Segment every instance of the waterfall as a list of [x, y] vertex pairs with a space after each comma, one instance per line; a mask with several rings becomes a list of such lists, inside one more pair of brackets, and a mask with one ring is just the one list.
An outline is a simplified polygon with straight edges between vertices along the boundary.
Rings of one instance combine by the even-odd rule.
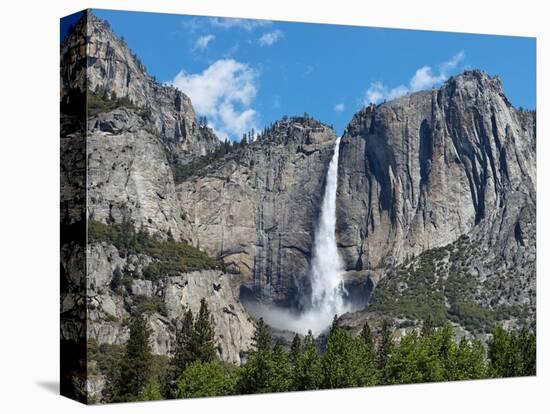
[[287, 309], [249, 304], [248, 309], [254, 309], [253, 313], [259, 317], [263, 317], [266, 322], [275, 328], [293, 331], [306, 334], [309, 329], [315, 334], [319, 334], [330, 325], [335, 314], [341, 315], [349, 310], [343, 300], [345, 292], [342, 279], [343, 271], [342, 262], [338, 252], [335, 233], [336, 225], [336, 199], [338, 175], [339, 143], [341, 138], [337, 138], [333, 156], [329, 165], [319, 219], [315, 231], [311, 265], [310, 271], [312, 292], [311, 293], [311, 306], [299, 315]]
[[339, 146], [340, 138], [337, 138], [335, 145], [334, 153], [327, 172], [325, 189], [318, 223], [315, 234], [311, 267], [312, 298], [312, 307], [311, 311], [323, 320], [323, 324], [329, 324], [336, 313], [341, 314], [345, 312], [345, 308], [343, 299], [344, 291], [342, 276], [342, 262], [338, 252], [335, 233], [336, 225], [336, 199], [338, 176]]

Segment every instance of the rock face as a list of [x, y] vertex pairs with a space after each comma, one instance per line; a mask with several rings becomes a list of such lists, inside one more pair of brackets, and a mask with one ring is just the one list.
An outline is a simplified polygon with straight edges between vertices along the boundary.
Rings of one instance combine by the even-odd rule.
[[236, 293], [233, 288], [235, 276], [215, 270], [195, 271], [154, 281], [137, 278], [133, 279], [130, 286], [130, 294], [125, 294], [124, 289], [113, 289], [111, 283], [114, 270], [129, 264], [129, 269], [137, 275], [142, 274], [143, 268], [152, 260], [146, 255], [132, 255], [127, 258], [121, 258], [120, 252], [113, 246], [106, 243], [94, 243], [89, 246], [88, 301], [88, 339], [95, 339], [98, 343], [123, 344], [128, 340], [129, 332], [123, 321], [129, 317], [128, 309], [138, 303], [154, 304], [156, 308], [147, 307], [148, 311], [147, 316], [152, 333], [152, 352], [162, 355], [170, 355], [174, 352], [176, 327], [186, 309], [191, 309], [194, 314], [198, 313], [201, 298], [205, 298], [213, 316], [216, 327], [216, 340], [220, 357], [226, 361], [240, 365], [242, 354], [250, 349], [254, 325], [242, 305], [236, 298]]
[[[521, 229], [534, 222], [535, 188], [535, 139], [534, 114], [515, 110], [504, 96], [500, 82], [479, 71], [472, 71], [452, 78], [437, 90], [416, 93], [376, 107], [367, 107], [355, 115], [346, 130], [341, 145], [338, 204], [338, 231], [340, 246], [349, 269], [377, 267], [401, 262], [405, 258], [429, 249], [445, 245], [479, 227], [491, 227], [490, 234], [486, 234], [494, 243], [510, 240], [508, 232], [517, 223]], [[534, 243], [533, 232], [524, 236]]]
[[[450, 79], [439, 89], [417, 93], [377, 106], [370, 106], [357, 113], [347, 128], [341, 143], [338, 200], [338, 241], [348, 270], [369, 270], [374, 283], [408, 260], [434, 248], [450, 245], [463, 235], [468, 235], [469, 246], [476, 245], [477, 249], [466, 266], [475, 277], [479, 289], [474, 302], [490, 308], [489, 302], [508, 305], [527, 304], [533, 313], [535, 302], [535, 284], [536, 162], [535, 113], [514, 109], [504, 95], [500, 81], [479, 71], [469, 71]], [[405, 280], [396, 276], [392, 283], [396, 286]]]
[[[190, 239], [190, 232], [180, 218], [180, 212], [174, 197], [173, 166], [186, 163], [219, 147], [220, 142], [209, 128], [198, 124], [190, 99], [179, 90], [159, 84], [146, 73], [145, 68], [124, 42], [111, 31], [107, 22], [100, 20], [89, 10], [69, 33], [61, 47], [61, 101], [64, 108], [85, 107], [95, 95], [107, 109], [98, 113], [89, 111], [87, 118], [88, 166], [88, 216], [102, 221], [119, 222], [123, 217], [156, 232], [171, 231], [176, 237], [186, 240]], [[123, 97], [125, 102], [113, 109], [107, 104]]]
[[165, 233], [170, 230], [175, 237], [184, 240], [189, 240], [191, 231], [187, 222], [181, 219], [182, 211], [176, 196], [172, 168], [168, 161], [166, 152], [159, 138], [148, 130], [146, 121], [131, 110], [120, 108], [105, 114], [101, 114], [89, 120], [88, 125], [88, 218], [110, 223], [116, 222], [120, 223], [123, 219], [132, 220], [138, 228], [141, 224], [151, 231]]
[[149, 128], [153, 129], [164, 145], [183, 160], [191, 158], [195, 155], [203, 155], [219, 146], [219, 141], [210, 129], [199, 126], [189, 97], [174, 88], [160, 84], [146, 73], [146, 69], [137, 56], [133, 54], [123, 39], [114, 34], [108, 23], [97, 18], [92, 12], [88, 10], [87, 18], [80, 21], [65, 41], [61, 53], [65, 80], [62, 84], [62, 100], [72, 92], [66, 85], [74, 85], [74, 79], [85, 79], [88, 93], [100, 93], [107, 92], [110, 98], [113, 93], [117, 98], [125, 97], [136, 106], [147, 110], [150, 118], [148, 124]]
[[307, 293], [309, 286], [309, 263], [315, 226], [323, 193], [326, 172], [333, 153], [336, 136], [332, 129], [310, 118], [292, 118], [279, 121], [254, 142], [209, 166], [177, 187], [178, 197], [194, 231], [197, 244], [212, 255], [222, 257], [230, 269], [242, 275], [243, 296], [253, 296], [257, 299], [286, 306], [300, 306], [300, 298]]

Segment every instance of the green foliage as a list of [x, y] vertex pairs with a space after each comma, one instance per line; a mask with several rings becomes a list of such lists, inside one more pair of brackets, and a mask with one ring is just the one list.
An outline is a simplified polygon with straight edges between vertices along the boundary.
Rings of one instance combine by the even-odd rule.
[[[374, 311], [415, 320], [426, 320], [430, 316], [437, 327], [447, 319], [447, 310], [445, 306], [444, 291], [441, 281], [435, 278], [436, 269], [435, 264], [444, 258], [446, 254], [444, 249], [434, 249], [423, 253], [415, 262], [414, 266], [401, 266], [381, 281], [374, 292], [369, 308]], [[406, 285], [405, 290], [400, 286]]]
[[143, 109], [133, 104], [128, 97], [120, 97], [119, 99], [113, 91], [110, 96], [106, 91], [98, 91], [94, 92], [88, 91], [87, 102], [88, 116], [91, 117], [101, 113], [109, 112], [117, 108], [124, 107], [133, 110], [143, 110]]
[[434, 332], [434, 328], [433, 321], [431, 315], [429, 315], [427, 319], [424, 322], [422, 326], [421, 335], [423, 337], [431, 336]]
[[383, 372], [387, 362], [392, 352], [394, 346], [392, 334], [388, 322], [384, 319], [382, 326], [380, 337], [377, 348], [376, 357], [376, 364], [379, 371]]
[[304, 342], [302, 350], [297, 357], [294, 365], [293, 382], [293, 390], [315, 390], [320, 388], [323, 381], [323, 367], [321, 358], [318, 350], [315, 345], [312, 333], [309, 331], [308, 335], [304, 338]]
[[370, 327], [367, 321], [365, 321], [365, 323], [361, 331], [360, 332], [360, 336], [369, 350], [374, 351], [374, 338]]
[[397, 341], [393, 341], [393, 334], [388, 323], [384, 323], [376, 336], [367, 323], [356, 337], [336, 324], [336, 319], [330, 330], [324, 354], [320, 354], [310, 330], [302, 342], [296, 335], [288, 352], [279, 343], [272, 347], [272, 337], [268, 326], [261, 319], [256, 326], [254, 346], [243, 366], [239, 367], [219, 361], [215, 356], [213, 336], [214, 325], [204, 299], [196, 318], [188, 309], [178, 331], [175, 356], [169, 361], [167, 357], [152, 357], [148, 342], [149, 332], [143, 317], [134, 315], [130, 322], [130, 338], [126, 346], [100, 345], [90, 339], [88, 343], [89, 374], [106, 373], [108, 380], [105, 396], [107, 401], [125, 401], [154, 400], [164, 398], [188, 398], [242, 394], [366, 386], [380, 384], [399, 384], [476, 379], [492, 377], [534, 375], [536, 371], [536, 336], [525, 328], [519, 332], [508, 332], [497, 326], [487, 348], [478, 340], [455, 340], [454, 331], [449, 322], [436, 329], [426, 320], [421, 333], [414, 329]]
[[160, 390], [160, 386], [158, 382], [151, 382], [145, 386], [140, 397], [141, 402], [142, 401], [153, 401], [162, 400], [163, 398], [162, 394]]
[[193, 340], [193, 347], [197, 360], [201, 362], [212, 362], [216, 357], [215, 327], [213, 318], [209, 310], [205, 299], [201, 298], [199, 313], [194, 323]]
[[280, 346], [276, 346], [272, 349], [254, 351], [250, 354], [246, 363], [239, 372], [237, 383], [237, 392], [243, 394], [279, 392], [290, 391], [292, 386], [292, 365], [290, 361], [289, 353]]
[[167, 379], [167, 384], [163, 387], [167, 396], [172, 397], [176, 395], [179, 391], [176, 390], [177, 382], [181, 375], [191, 364], [198, 363], [209, 363], [216, 360], [215, 325], [204, 297], [201, 301], [199, 312], [195, 319], [191, 310], [189, 308], [185, 313], [180, 327], [176, 333], [176, 347], [174, 356]]
[[108, 225], [94, 220], [88, 220], [88, 237], [91, 242], [107, 242], [116, 246], [123, 258], [131, 254], [143, 254], [151, 257], [155, 260], [143, 270], [143, 277], [150, 280], [156, 280], [163, 277], [176, 275], [180, 273], [198, 270], [223, 268], [223, 263], [210, 257], [206, 253], [191, 245], [176, 241], [170, 237], [166, 240], [162, 240], [158, 237], [151, 236], [142, 226], [136, 234], [132, 224], [126, 220], [121, 223]]
[[356, 387], [370, 385], [374, 385], [376, 381], [376, 373], [374, 365], [374, 356], [361, 337], [355, 337], [337, 325], [335, 320], [329, 334], [326, 351], [322, 359], [323, 379], [322, 386], [325, 388], [333, 388]]
[[399, 344], [395, 346], [391, 356], [385, 366], [383, 375], [384, 383], [393, 384], [401, 384], [460, 380], [485, 378], [486, 374], [486, 369], [484, 357], [484, 348], [479, 341], [468, 342], [465, 338], [458, 345], [453, 339], [454, 332], [450, 324], [446, 324], [436, 331], [426, 335], [419, 335], [414, 331], [403, 338]]
[[231, 395], [235, 393], [237, 367], [222, 363], [218, 361], [205, 362], [195, 361], [188, 366], [182, 374], [178, 382], [177, 398], [194, 398]]
[[473, 301], [460, 301], [452, 304], [448, 312], [449, 314], [449, 319], [453, 321], [459, 322], [467, 329], [472, 332], [476, 332], [483, 331], [485, 327], [492, 327], [495, 322], [495, 317], [494, 312], [481, 306]]
[[270, 349], [272, 345], [272, 339], [271, 330], [268, 325], [264, 321], [262, 317], [257, 322], [255, 331], [252, 339], [254, 348], [258, 351], [266, 351]]
[[301, 352], [302, 347], [300, 338], [298, 334], [295, 334], [295, 335], [291, 344], [290, 351], [291, 359], [294, 365], [296, 363], [297, 359]]
[[492, 338], [488, 344], [488, 357], [490, 362], [489, 367], [490, 373], [492, 377], [505, 377], [528, 376], [536, 375], [536, 338], [534, 334], [525, 329], [518, 333], [508, 332], [498, 325], [493, 332]]
[[141, 314], [136, 313], [131, 317], [130, 324], [130, 336], [125, 348], [125, 352], [118, 365], [118, 371], [115, 377], [112, 401], [130, 401], [139, 399], [144, 389], [151, 382], [153, 371], [153, 357], [150, 346], [149, 341], [151, 331], [145, 319]]
[[226, 156], [239, 150], [244, 147], [236, 143], [234, 143], [226, 139], [216, 150], [211, 151], [204, 155], [196, 158], [189, 162], [184, 164], [173, 162], [174, 179], [176, 184], [178, 184], [194, 176], [204, 177], [207, 171], [207, 167]]
[[136, 295], [133, 300], [133, 310], [140, 314], [150, 314], [156, 312], [162, 315], [166, 316], [167, 314], [166, 304], [162, 298], [155, 296], [150, 297], [143, 295]]
[[186, 369], [188, 365], [197, 359], [194, 354], [194, 342], [193, 344], [194, 336], [194, 320], [192, 312], [189, 308], [185, 313], [181, 325], [180, 329], [177, 330], [176, 337], [176, 348], [174, 357], [172, 361], [175, 368], [180, 372]]
[[110, 284], [111, 289], [115, 291], [121, 286], [123, 279], [123, 275], [121, 270], [119, 266], [117, 266], [114, 271], [112, 277]]

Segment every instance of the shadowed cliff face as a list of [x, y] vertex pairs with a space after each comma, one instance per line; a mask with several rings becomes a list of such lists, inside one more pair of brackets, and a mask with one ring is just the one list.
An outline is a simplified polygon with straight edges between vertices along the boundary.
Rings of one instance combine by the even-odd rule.
[[[535, 172], [535, 139], [534, 114], [516, 111], [504, 96], [500, 82], [477, 70], [452, 78], [437, 90], [416, 93], [378, 106], [365, 108], [355, 115], [344, 135], [341, 145], [338, 204], [338, 233], [340, 246], [348, 269], [361, 270], [400, 263], [407, 257], [450, 243], [462, 235], [479, 228], [491, 229], [480, 237], [491, 239], [501, 250], [508, 237], [504, 235], [517, 223], [534, 222]], [[534, 214], [527, 218], [526, 208]], [[534, 244], [534, 233], [528, 236]]]

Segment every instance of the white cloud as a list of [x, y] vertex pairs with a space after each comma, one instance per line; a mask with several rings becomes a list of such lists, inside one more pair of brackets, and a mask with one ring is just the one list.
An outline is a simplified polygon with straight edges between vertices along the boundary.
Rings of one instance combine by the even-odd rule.
[[272, 25], [272, 21], [266, 20], [247, 19], [235, 18], [228, 18], [214, 17], [209, 19], [209, 23], [214, 27], [222, 28], [226, 29], [237, 28], [243, 29], [247, 31], [250, 31], [256, 28], [263, 27], [267, 27]]
[[283, 34], [280, 30], [277, 30], [263, 34], [258, 40], [258, 43], [262, 46], [270, 46], [277, 42], [282, 36]]
[[390, 88], [380, 82], [375, 82], [371, 83], [365, 94], [363, 101], [364, 106], [373, 103], [378, 103], [384, 100], [396, 99], [409, 93], [432, 88], [436, 85], [446, 80], [452, 70], [456, 69], [463, 60], [465, 56], [464, 52], [460, 51], [450, 59], [444, 62], [439, 65], [439, 69], [436, 73], [430, 66], [424, 66], [418, 69], [410, 80], [408, 86], [402, 85]]
[[380, 82], [373, 82], [369, 87], [366, 92], [365, 99], [365, 105], [368, 105], [370, 103], [377, 103], [384, 99], [387, 93], [387, 88]]
[[213, 128], [220, 139], [224, 139], [228, 136], [239, 140], [243, 133], [248, 131], [256, 125], [257, 112], [250, 106], [256, 96], [258, 87], [258, 73], [248, 65], [231, 59], [220, 59], [200, 73], [189, 74], [181, 70], [170, 83], [188, 95], [191, 99], [197, 114], [207, 116], [209, 125]]
[[194, 49], [197, 50], [201, 50], [201, 51], [206, 49], [211, 41], [214, 40], [215, 36], [211, 34], [210, 34], [199, 37], [194, 44]]
[[343, 103], [339, 103], [334, 106], [334, 111], [339, 112], [343, 112], [345, 109], [345, 104]]

